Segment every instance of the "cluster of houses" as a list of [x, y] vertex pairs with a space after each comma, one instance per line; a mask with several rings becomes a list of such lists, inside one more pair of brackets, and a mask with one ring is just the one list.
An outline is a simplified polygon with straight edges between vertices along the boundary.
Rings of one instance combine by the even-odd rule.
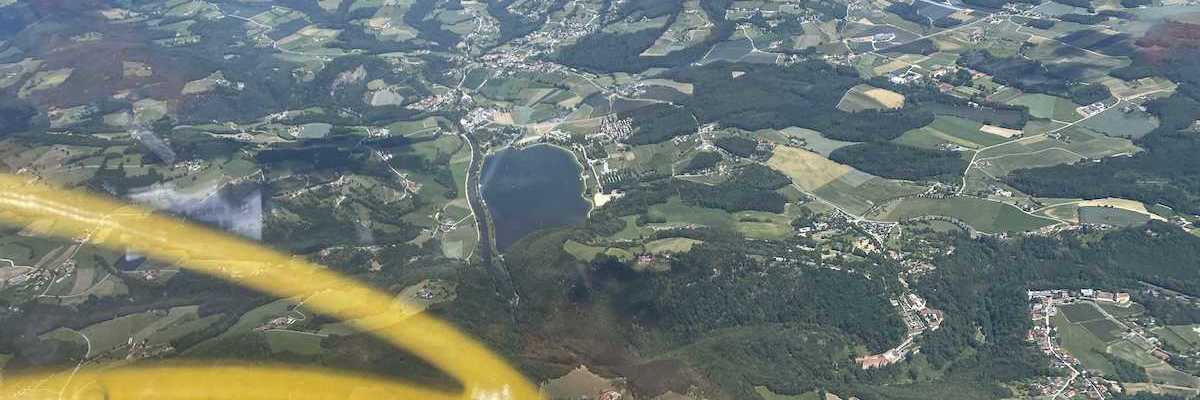
[[1101, 290], [1091, 289], [1079, 289], [1075, 290], [1061, 289], [1055, 289], [1053, 290], [1041, 290], [1027, 291], [1028, 299], [1032, 302], [1038, 302], [1042, 304], [1043, 308], [1051, 305], [1082, 300], [1088, 300], [1115, 303], [1122, 305], [1129, 304], [1130, 300], [1130, 295], [1126, 292], [1109, 292]]
[[622, 141], [633, 133], [632, 119], [628, 118], [621, 119], [615, 114], [609, 114], [602, 118], [599, 126], [593, 134], [589, 136], [589, 139], [607, 139], [613, 141]]
[[855, 359], [863, 370], [881, 367], [903, 360], [909, 354], [919, 350], [913, 341], [917, 336], [927, 331], [933, 331], [939, 329], [944, 319], [943, 311], [927, 307], [925, 300], [913, 293], [908, 293], [900, 298], [891, 300], [892, 304], [898, 309], [908, 329], [906, 339], [896, 347], [879, 354], [864, 356]]

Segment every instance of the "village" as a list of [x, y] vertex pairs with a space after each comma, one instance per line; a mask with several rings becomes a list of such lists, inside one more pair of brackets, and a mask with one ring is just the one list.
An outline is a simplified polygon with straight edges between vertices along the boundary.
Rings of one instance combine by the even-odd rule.
[[[1104, 399], [1116, 394], [1148, 389], [1146, 372], [1139, 373], [1127, 371], [1148, 371], [1151, 385], [1164, 383], [1155, 375], [1160, 371], [1173, 371], [1172, 358], [1187, 355], [1173, 354], [1159, 336], [1167, 328], [1153, 318], [1140, 317], [1137, 312], [1141, 306], [1131, 300], [1131, 293], [1084, 288], [1074, 289], [1031, 290], [1027, 292], [1029, 303], [1029, 315], [1034, 325], [1025, 338], [1051, 359], [1051, 367], [1062, 372], [1060, 376], [1047, 377], [1030, 385], [1030, 395], [1054, 398], [1073, 398]], [[1104, 347], [1086, 350], [1091, 339], [1107, 343]], [[1145, 296], [1162, 296], [1156, 288], [1144, 289]], [[1106, 370], [1109, 364], [1118, 366], [1116, 372]]]

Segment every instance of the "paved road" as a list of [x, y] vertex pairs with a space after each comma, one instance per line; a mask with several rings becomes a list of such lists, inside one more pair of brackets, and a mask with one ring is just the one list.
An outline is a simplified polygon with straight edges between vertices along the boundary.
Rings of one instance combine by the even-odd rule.
[[467, 141], [471, 148], [471, 161], [469, 165], [465, 189], [470, 208], [475, 219], [478, 232], [478, 244], [481, 262], [485, 265], [490, 267], [492, 263], [493, 250], [490, 235], [490, 226], [486, 206], [482, 199], [480, 178], [482, 171], [483, 155], [470, 136], [465, 134], [461, 137]]

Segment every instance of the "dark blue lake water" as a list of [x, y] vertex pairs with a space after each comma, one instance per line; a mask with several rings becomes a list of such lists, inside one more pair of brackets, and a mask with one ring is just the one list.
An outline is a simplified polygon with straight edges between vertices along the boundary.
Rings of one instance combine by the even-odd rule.
[[582, 222], [590, 206], [581, 196], [584, 184], [580, 181], [580, 167], [571, 154], [562, 149], [547, 145], [536, 145], [519, 150], [508, 148], [487, 157], [484, 162], [482, 178], [482, 194], [494, 222], [495, 241], [499, 251], [504, 251], [512, 244], [532, 232], [549, 227], [562, 226]]

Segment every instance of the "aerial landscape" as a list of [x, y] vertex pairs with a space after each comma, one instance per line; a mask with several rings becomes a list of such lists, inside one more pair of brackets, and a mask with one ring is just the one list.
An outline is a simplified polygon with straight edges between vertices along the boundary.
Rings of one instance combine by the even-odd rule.
[[[464, 385], [415, 355], [382, 342], [378, 332], [418, 313], [444, 321], [497, 354], [549, 399], [657, 400], [1200, 399], [1200, 0], [0, 0], [0, 176], [15, 176], [23, 185], [0, 184], [0, 206], [39, 186], [88, 193], [127, 204], [113, 214], [152, 214], [187, 220], [314, 264], [389, 296], [396, 306], [370, 310], [350, 303], [352, 321], [321, 312], [339, 295], [316, 289], [284, 298], [189, 269], [183, 260], [125, 245], [131, 238], [102, 221], [82, 235], [67, 236], [56, 218], [28, 220], [0, 207], [0, 396], [62, 396], [58, 388], [5, 388], [5, 379], [38, 373], [65, 378], [165, 363], [299, 365], [385, 377], [457, 393]], [[246, 261], [214, 251], [203, 262], [231, 265]]]

